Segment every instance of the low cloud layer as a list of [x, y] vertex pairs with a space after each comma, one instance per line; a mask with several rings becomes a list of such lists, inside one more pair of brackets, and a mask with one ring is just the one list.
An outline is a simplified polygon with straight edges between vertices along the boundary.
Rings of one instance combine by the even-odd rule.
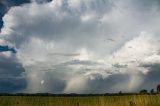
[[[120, 90], [127, 92], [137, 91], [142, 88], [150, 89], [154, 87], [158, 84], [159, 79], [156, 73], [159, 73], [159, 69], [158, 64], [160, 64], [160, 50], [159, 43], [160, 39], [159, 34], [159, 17], [160, 19], [159, 9], [160, 5], [158, 0], [144, 0], [140, 1], [136, 0], [64, 0], [55, 0], [43, 2], [37, 0], [33, 0], [31, 3], [11, 8], [7, 14], [3, 17], [4, 25], [2, 29], [0, 43], [8, 45], [15, 48], [17, 51], [14, 58], [22, 65], [26, 87], [20, 91], [25, 92], [33, 92], [31, 93], [40, 92], [65, 93], [94, 93], [117, 92]], [[6, 64], [13, 64], [9, 62]]]

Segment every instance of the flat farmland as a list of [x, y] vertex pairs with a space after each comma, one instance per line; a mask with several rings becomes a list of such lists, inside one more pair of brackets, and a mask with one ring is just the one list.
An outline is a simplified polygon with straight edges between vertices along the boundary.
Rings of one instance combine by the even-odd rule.
[[160, 95], [156, 94], [158, 95], [134, 95], [112, 96], [0, 96], [0, 106], [160, 106]]

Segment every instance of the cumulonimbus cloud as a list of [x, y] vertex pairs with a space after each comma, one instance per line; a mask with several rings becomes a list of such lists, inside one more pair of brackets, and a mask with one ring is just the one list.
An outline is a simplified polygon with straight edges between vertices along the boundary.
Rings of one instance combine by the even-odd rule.
[[[69, 92], [86, 93], [90, 91], [98, 93], [109, 91], [116, 91], [121, 89], [127, 91], [126, 87], [130, 91], [137, 90], [140, 85], [143, 84], [144, 78], [150, 71], [144, 64], [150, 64], [151, 61], [155, 60], [154, 56], [159, 57], [159, 49], [160, 51], [159, 42], [159, 30], [158, 32], [159, 25], [157, 23], [159, 16], [158, 4], [153, 7], [148, 7], [149, 11], [148, 15], [143, 9], [138, 11], [133, 7], [142, 8], [144, 7], [137, 7], [138, 1], [133, 3], [133, 0], [112, 0], [114, 1], [106, 0], [54, 0], [50, 2], [40, 4], [33, 1], [32, 3], [11, 8], [9, 12], [3, 17], [4, 25], [1, 34], [1, 40], [6, 43], [16, 48], [17, 52], [16, 57], [21, 63], [25, 70], [25, 75], [28, 85], [24, 91], [27, 92], [49, 92], [64, 93]], [[102, 85], [106, 82], [109, 87]], [[97, 89], [101, 86], [101, 91]], [[159, 60], [156, 60], [156, 65]], [[121, 82], [115, 79], [118, 78]], [[74, 85], [81, 85], [81, 87]], [[125, 76], [127, 78], [121, 78]], [[125, 89], [121, 88], [125, 86]]]

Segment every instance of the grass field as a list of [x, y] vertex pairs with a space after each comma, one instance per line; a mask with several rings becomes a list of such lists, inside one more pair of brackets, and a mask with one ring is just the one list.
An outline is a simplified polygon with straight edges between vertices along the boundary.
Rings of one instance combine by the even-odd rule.
[[37, 96], [0, 96], [0, 106], [160, 106], [160, 95], [136, 95], [134, 96], [97, 96], [79, 97], [49, 97], [41, 96], [43, 97]]

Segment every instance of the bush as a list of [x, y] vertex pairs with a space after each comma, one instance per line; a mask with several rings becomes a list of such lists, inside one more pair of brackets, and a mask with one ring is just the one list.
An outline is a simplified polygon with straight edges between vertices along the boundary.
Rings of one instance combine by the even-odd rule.
[[154, 89], [151, 89], [150, 93], [152, 94], [156, 93], [154, 91]]
[[157, 93], [160, 93], [160, 85], [157, 85]]
[[147, 94], [149, 92], [145, 89], [144, 89], [140, 91], [140, 94]]

